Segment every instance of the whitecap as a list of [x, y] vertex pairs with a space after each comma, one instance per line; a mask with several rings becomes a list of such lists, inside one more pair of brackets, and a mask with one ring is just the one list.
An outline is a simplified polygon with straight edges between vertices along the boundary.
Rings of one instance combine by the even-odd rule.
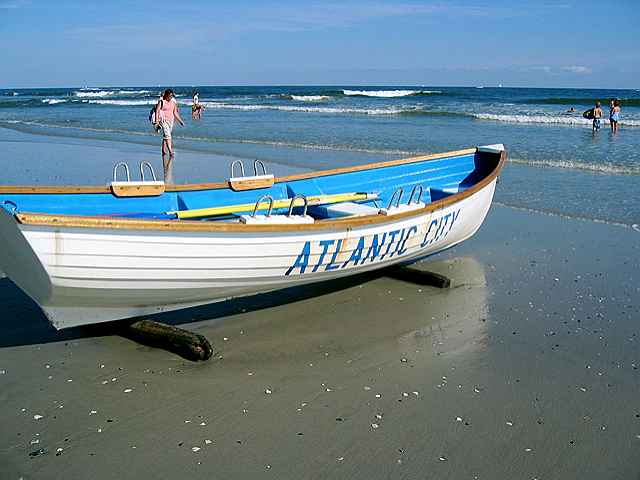
[[120, 90], [116, 93], [119, 95], [135, 95], [146, 94], [153, 93], [149, 90]]
[[435, 94], [442, 93], [441, 91], [429, 90], [379, 90], [375, 91], [361, 90], [347, 90], [343, 90], [343, 94], [347, 96], [361, 96], [385, 98], [390, 98], [410, 96], [414, 95], [423, 94]]
[[406, 113], [420, 112], [422, 110], [417, 107], [411, 107], [361, 108], [327, 107], [298, 106], [286, 105], [231, 104], [215, 102], [202, 102], [207, 108], [226, 109], [245, 111], [272, 110], [291, 112], [338, 114], [352, 114], [375, 115], [396, 115]]
[[42, 103], [46, 103], [50, 105], [51, 105], [68, 102], [67, 101], [66, 99], [56, 99], [46, 98], [42, 100]]
[[118, 92], [106, 90], [82, 90], [73, 92], [76, 97], [83, 98], [96, 98], [105, 97], [116, 94]]
[[[479, 120], [488, 120], [511, 123], [534, 124], [548, 124], [565, 125], [592, 126], [592, 120], [572, 116], [518, 115], [505, 115], [497, 114], [482, 113], [471, 115]], [[621, 120], [619, 123], [626, 126], [640, 127], [640, 120], [628, 119], [630, 120]], [[602, 119], [602, 123], [606, 125], [610, 122], [606, 119]]]
[[418, 91], [414, 90], [385, 90], [375, 91], [353, 90], [343, 90], [343, 94], [347, 96], [360, 96], [377, 97], [388, 98], [408, 96], [418, 93]]
[[156, 103], [156, 100], [84, 100], [84, 103], [104, 105], [132, 106], [148, 105], [152, 105]]
[[329, 100], [330, 96], [320, 95], [290, 95], [291, 99], [297, 101], [302, 101], [315, 102]]

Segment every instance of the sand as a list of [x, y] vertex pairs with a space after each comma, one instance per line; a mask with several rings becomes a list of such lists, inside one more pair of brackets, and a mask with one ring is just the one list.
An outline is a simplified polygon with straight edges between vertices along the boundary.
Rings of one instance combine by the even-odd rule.
[[[0, 168], [9, 173], [0, 180], [0, 184], [55, 185], [79, 184], [104, 185], [112, 181], [114, 164], [123, 161], [128, 164], [132, 180], [139, 179], [139, 163], [144, 160], [152, 165], [159, 180], [163, 173], [161, 154], [161, 137], [153, 134], [133, 136], [123, 134], [123, 141], [119, 142], [97, 138], [64, 137], [64, 133], [75, 134], [79, 132], [62, 130], [50, 135], [35, 134], [19, 130], [0, 127]], [[334, 151], [318, 149], [263, 144], [237, 143], [202, 144], [177, 137], [174, 142], [175, 150], [174, 179], [176, 183], [199, 183], [203, 181], [223, 181], [229, 178], [231, 164], [236, 160], [242, 161], [247, 175], [253, 174], [254, 159], [261, 159], [268, 173], [283, 176], [321, 168], [331, 168], [337, 166], [336, 160], [344, 166], [398, 158], [397, 155], [351, 151], [341, 151], [338, 160]], [[239, 176], [240, 172], [237, 166], [235, 174]], [[87, 136], [93, 132], [83, 131]]]
[[[212, 361], [194, 364], [165, 351], [142, 346], [119, 336], [109, 327], [89, 327], [55, 332], [31, 300], [0, 274], [0, 479], [225, 478], [322, 479], [326, 478], [461, 479], [603, 479], [636, 478], [640, 472], [640, 350], [639, 233], [632, 229], [494, 206], [481, 230], [464, 244], [419, 264], [423, 268], [451, 276], [454, 285], [446, 291], [380, 276], [367, 276], [311, 287], [293, 289], [187, 310], [155, 318], [206, 335], [219, 352]], [[100, 149], [80, 141], [56, 140], [46, 148], [56, 162], [65, 151], [72, 165], [80, 165], [79, 152], [92, 152], [111, 166], [113, 144]], [[34, 156], [43, 144], [32, 136], [6, 140], [2, 146]], [[145, 156], [151, 147], [122, 145], [119, 151]]]
[[[451, 276], [454, 287], [446, 291], [382, 277], [362, 277], [352, 281], [262, 295], [159, 317], [207, 336], [219, 351], [214, 360], [196, 365], [167, 352], [141, 346], [102, 329], [87, 328], [55, 333], [35, 307], [8, 279], [0, 280], [3, 332], [0, 342], [0, 462], [3, 478], [186, 478], [466, 478], [585, 479], [632, 478], [640, 472], [639, 341], [639, 236], [630, 229], [494, 207], [481, 230], [473, 239], [419, 266]], [[47, 452], [31, 457], [40, 448]]]

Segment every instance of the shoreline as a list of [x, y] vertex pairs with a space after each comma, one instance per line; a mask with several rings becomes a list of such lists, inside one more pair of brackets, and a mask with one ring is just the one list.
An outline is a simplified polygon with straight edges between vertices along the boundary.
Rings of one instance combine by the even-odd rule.
[[[8, 185], [104, 185], [111, 181], [115, 162], [128, 161], [132, 170], [133, 178], [137, 178], [137, 164], [141, 161], [150, 161], [158, 177], [162, 175], [159, 139], [157, 145], [101, 139], [40, 135], [0, 127], [0, 143], [5, 155], [0, 161], [0, 167], [13, 174], [2, 182]], [[509, 207], [597, 222], [624, 225], [637, 231], [640, 226], [640, 206], [628, 202], [620, 209], [620, 199], [633, 198], [636, 194], [636, 176], [632, 175], [533, 166], [517, 161], [508, 162], [501, 176], [503, 182], [497, 187], [495, 202]], [[248, 144], [223, 144], [215, 151], [204, 152], [179, 142], [176, 146], [175, 176], [178, 183], [199, 183], [203, 181], [224, 181], [228, 178], [231, 161], [238, 159], [245, 160], [246, 168], [250, 169], [254, 159], [262, 159], [270, 173], [280, 176], [321, 169], [395, 159], [397, 155], [377, 154], [338, 150], [308, 150], [303, 148]], [[606, 179], [606, 187], [617, 194], [598, 197], [598, 202], [588, 201], [586, 196], [603, 188], [603, 174]]]
[[[58, 164], [54, 166], [65, 168], [66, 180], [58, 175], [51, 175], [51, 167], [45, 166], [41, 172], [18, 171], [19, 179], [11, 178], [7, 184], [15, 184], [21, 181], [25, 184], [39, 184], [34, 178], [38, 173], [51, 179], [55, 182], [46, 184], [58, 185], [60, 181], [78, 184], [94, 183], [101, 184], [111, 180], [111, 174], [102, 180], [79, 166], [86, 166], [80, 156], [92, 156], [94, 165], [99, 165], [104, 176], [121, 159], [123, 154], [132, 155], [137, 160], [151, 160], [157, 175], [162, 173], [160, 149], [160, 136], [149, 134], [157, 143], [121, 141], [101, 138], [90, 138], [40, 133], [25, 132], [18, 129], [0, 127], [0, 142], [6, 146], [16, 144], [15, 153], [26, 157], [30, 167], [43, 160], [40, 158], [44, 144], [47, 148], [47, 154]], [[327, 157], [340, 151], [340, 160], [350, 164], [396, 159], [397, 155], [333, 149], [308, 149], [304, 147], [271, 144], [221, 142], [222, 151], [210, 151], [176, 143], [176, 161], [180, 162], [177, 168], [184, 168], [179, 183], [199, 183], [203, 181], [202, 167], [205, 163], [210, 170], [206, 177], [206, 181], [226, 180], [229, 175], [229, 169], [232, 162], [239, 159], [247, 161], [247, 168], [256, 158], [267, 162], [267, 167], [276, 167], [273, 171], [277, 176], [281, 176], [309, 171], [313, 165], [325, 168], [334, 164]], [[295, 160], [302, 152], [307, 160], [301, 163]], [[107, 150], [112, 154], [120, 155], [117, 160], [110, 159]], [[95, 149], [105, 153], [97, 156]], [[75, 150], [71, 154], [60, 150]], [[108, 165], [107, 160], [114, 162]]]

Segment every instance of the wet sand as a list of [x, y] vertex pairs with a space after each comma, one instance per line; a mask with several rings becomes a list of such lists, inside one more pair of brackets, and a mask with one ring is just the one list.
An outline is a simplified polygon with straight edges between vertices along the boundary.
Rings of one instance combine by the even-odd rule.
[[103, 328], [84, 328], [55, 333], [35, 305], [6, 279], [0, 279], [0, 305], [3, 326], [0, 341], [0, 478], [185, 478], [298, 478], [604, 479], [637, 478], [640, 473], [640, 349], [639, 234], [632, 229], [531, 213], [495, 206], [475, 238], [419, 265], [450, 276], [454, 286], [448, 290], [424, 287], [385, 277], [370, 277], [246, 298], [158, 317], [207, 336], [219, 351], [214, 360], [196, 365], [167, 352], [138, 345]]
[[[60, 185], [75, 184], [104, 185], [112, 182], [114, 165], [122, 161], [128, 163], [132, 180], [140, 179], [139, 165], [141, 161], [149, 162], [153, 167], [158, 178], [162, 179], [161, 136], [155, 135], [123, 136], [123, 141], [119, 142], [97, 138], [64, 137], [64, 130], [56, 135], [36, 134], [25, 131], [0, 127], [0, 169], [9, 173], [0, 180], [0, 184], [27, 185]], [[267, 172], [280, 176], [294, 174], [313, 169], [332, 168], [338, 165], [352, 165], [398, 158], [398, 155], [341, 151], [326, 150], [263, 144], [224, 143], [207, 145], [207, 150], [197, 143], [177, 137], [174, 141], [175, 150], [174, 179], [176, 183], [200, 183], [204, 181], [224, 181], [229, 178], [231, 163], [238, 159], [242, 161], [247, 174], [253, 174], [254, 159], [262, 160]], [[119, 170], [119, 179], [124, 180], [124, 170]], [[237, 166], [236, 176], [240, 173]]]

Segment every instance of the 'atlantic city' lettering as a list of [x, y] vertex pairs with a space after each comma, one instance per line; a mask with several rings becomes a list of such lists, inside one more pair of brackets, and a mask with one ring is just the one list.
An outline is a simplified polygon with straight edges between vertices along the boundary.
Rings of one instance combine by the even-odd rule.
[[[306, 242], [293, 264], [288, 269], [284, 275], [311, 273], [343, 269], [352, 266], [361, 266], [365, 264], [401, 256], [407, 252], [407, 241], [419, 231], [418, 225], [371, 235], [371, 242], [368, 246], [366, 240], [368, 236], [362, 236], [357, 240], [357, 244], [346, 260], [344, 256], [339, 260], [340, 253], [346, 240], [323, 240], [318, 242], [319, 252], [315, 263], [310, 264], [312, 246], [310, 241]], [[425, 234], [420, 243], [420, 248], [424, 248], [444, 239], [458, 220], [460, 209], [430, 220], [424, 227]]]

